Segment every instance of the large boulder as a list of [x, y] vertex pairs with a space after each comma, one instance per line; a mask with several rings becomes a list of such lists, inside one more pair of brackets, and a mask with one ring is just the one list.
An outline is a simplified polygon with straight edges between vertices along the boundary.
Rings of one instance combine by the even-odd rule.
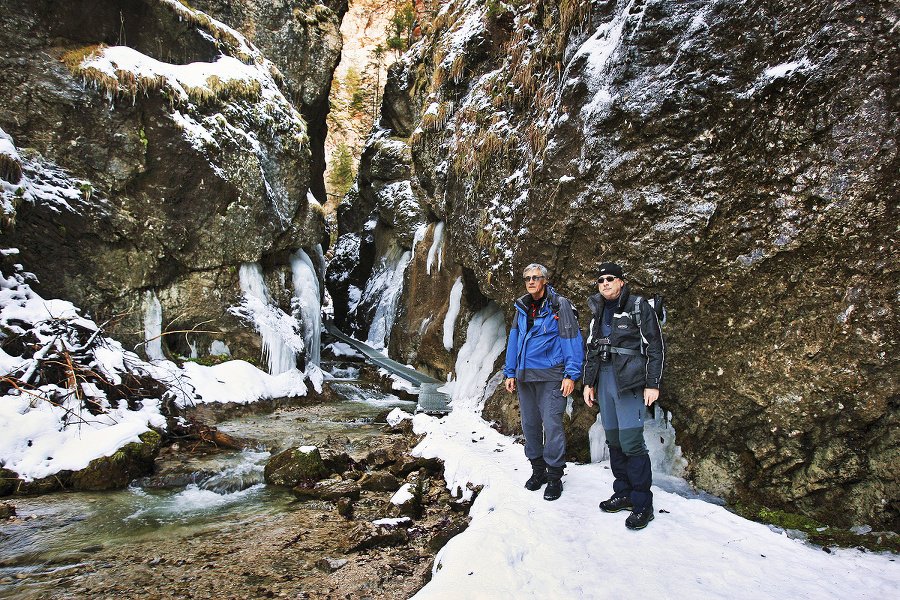
[[376, 524], [369, 522], [358, 522], [340, 543], [341, 550], [346, 553], [378, 547], [403, 545], [410, 538], [405, 525], [401, 523], [395, 523]]
[[69, 479], [69, 484], [73, 489], [98, 491], [124, 488], [134, 479], [147, 475], [153, 471], [154, 461], [159, 452], [161, 445], [161, 437], [156, 431], [149, 431], [139, 435], [141, 442], [133, 442], [126, 444], [120, 448], [112, 455], [92, 460], [87, 467], [73, 473]]
[[315, 499], [336, 502], [343, 498], [353, 501], [360, 499], [361, 488], [360, 484], [352, 480], [330, 479], [316, 482], [312, 488], [306, 485], [300, 485], [293, 488], [292, 491], [296, 498], [303, 500]]
[[317, 481], [327, 476], [328, 472], [318, 448], [314, 446], [302, 446], [288, 449], [271, 458], [264, 468], [264, 477], [267, 484], [292, 487], [302, 484], [311, 488]]
[[[0, 69], [0, 129], [13, 138], [21, 153], [21, 180], [7, 190], [17, 201], [14, 227], [5, 232], [6, 244], [20, 249], [18, 260], [38, 276], [38, 292], [74, 301], [128, 346], [143, 350], [145, 323], [150, 316], [172, 333], [163, 337], [163, 353], [202, 357], [224, 353], [254, 361], [260, 358], [261, 337], [229, 310], [243, 299], [239, 273], [242, 263], [259, 263], [272, 303], [291, 313], [291, 252], [327, 243], [322, 207], [325, 121], [330, 78], [340, 53], [339, 22], [347, 3], [339, 0], [330, 7], [308, 1], [270, 3], [247, 1], [201, 3], [206, 12], [176, 2], [81, 0], [62, 4], [48, 1], [0, 0], [0, 43], [4, 68]], [[274, 62], [239, 32], [254, 35], [279, 58]], [[308, 57], [309, 61], [288, 60], [289, 55]]]

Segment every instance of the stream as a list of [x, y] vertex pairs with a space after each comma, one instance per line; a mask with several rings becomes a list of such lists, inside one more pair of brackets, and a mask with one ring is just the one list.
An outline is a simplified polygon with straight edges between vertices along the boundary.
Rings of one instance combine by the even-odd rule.
[[7, 502], [16, 506], [17, 518], [0, 524], [0, 598], [36, 598], [58, 583], [58, 579], [102, 550], [107, 551], [125, 543], [163, 541], [234, 530], [252, 518], [273, 518], [296, 509], [298, 503], [288, 490], [265, 485], [262, 470], [272, 454], [296, 445], [316, 444], [330, 436], [339, 436], [351, 452], [362, 441], [381, 434], [381, 427], [372, 424], [376, 415], [396, 406], [413, 413], [417, 404], [386, 393], [373, 383], [354, 379], [332, 379], [327, 382], [341, 400], [337, 402], [279, 409], [270, 414], [252, 414], [214, 424], [221, 431], [258, 442], [255, 448], [200, 456], [174, 457], [166, 460], [181, 460], [183, 477], [163, 487], [152, 477], [134, 481], [127, 489], [105, 492], [63, 492], [38, 496], [6, 498]]

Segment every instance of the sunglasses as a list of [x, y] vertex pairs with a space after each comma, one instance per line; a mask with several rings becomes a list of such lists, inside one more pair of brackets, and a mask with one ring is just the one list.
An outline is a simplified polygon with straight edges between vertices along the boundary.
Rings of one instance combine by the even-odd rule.
[[543, 276], [526, 276], [525, 275], [524, 280], [526, 283], [531, 282], [535, 282], [540, 280], [544, 278]]
[[614, 276], [602, 276], [598, 278], [598, 283], [609, 282], [611, 282], [618, 278]]

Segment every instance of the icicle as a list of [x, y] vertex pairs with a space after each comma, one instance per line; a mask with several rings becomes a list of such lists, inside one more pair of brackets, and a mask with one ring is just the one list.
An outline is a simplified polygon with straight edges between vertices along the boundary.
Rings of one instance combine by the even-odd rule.
[[403, 288], [405, 270], [412, 258], [412, 253], [408, 251], [402, 253], [398, 250], [394, 255], [396, 259], [385, 255], [366, 289], [365, 296], [370, 298], [378, 295], [379, 301], [368, 334], [367, 343], [376, 348], [385, 349], [388, 345], [397, 307]]
[[426, 271], [428, 275], [431, 275], [431, 270], [435, 257], [437, 257], [437, 271], [440, 271], [443, 251], [444, 233], [445, 222], [441, 221], [435, 225], [433, 236], [433, 240], [427, 256], [427, 266]]
[[321, 330], [322, 326], [320, 292], [319, 281], [312, 260], [301, 248], [289, 257], [292, 270], [292, 280], [295, 297], [294, 302], [298, 306], [304, 342], [307, 349], [307, 363], [318, 367], [320, 363]]
[[[269, 291], [263, 279], [261, 266], [257, 263], [243, 263], [239, 271], [240, 286], [245, 295], [246, 307], [262, 339], [262, 358], [267, 362], [270, 375], [277, 375], [296, 368], [296, 350], [302, 349], [302, 339], [298, 341], [290, 326], [289, 317], [271, 304]], [[294, 346], [300, 345], [301, 349], [287, 345], [288, 338], [292, 341]]]
[[145, 352], [150, 360], [164, 360], [165, 358], [162, 348], [162, 312], [161, 305], [154, 291], [149, 289], [144, 295], [144, 313], [145, 343]]
[[485, 388], [492, 373], [495, 360], [502, 354], [506, 347], [507, 332], [504, 318], [501, 308], [494, 302], [490, 302], [486, 307], [474, 315], [468, 324], [465, 341], [458, 354], [455, 366], [456, 378], [452, 386], [451, 399], [455, 410], [463, 408], [480, 414], [483, 407]]
[[450, 305], [443, 324], [443, 342], [445, 349], [450, 350], [453, 348], [453, 335], [455, 326], [455, 322], [459, 312], [463, 286], [462, 277], [458, 277], [451, 290], [450, 297]]

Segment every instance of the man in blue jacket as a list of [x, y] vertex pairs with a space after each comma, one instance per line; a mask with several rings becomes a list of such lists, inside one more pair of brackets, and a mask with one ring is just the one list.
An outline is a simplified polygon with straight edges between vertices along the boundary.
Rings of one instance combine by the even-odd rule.
[[608, 512], [631, 511], [624, 524], [630, 529], [643, 529], [653, 518], [651, 464], [644, 438], [644, 406], [650, 406], [658, 399], [665, 361], [665, 347], [658, 318], [652, 307], [641, 297], [631, 295], [620, 266], [614, 263], [602, 263], [598, 269], [598, 293], [587, 300], [593, 314], [587, 342], [588, 353], [585, 361], [583, 397], [589, 407], [598, 401], [601, 420], [610, 454], [610, 464], [614, 477], [612, 497], [599, 503], [601, 510]]
[[507, 347], [504, 373], [506, 389], [511, 393], [517, 392], [525, 441], [525, 453], [532, 465], [533, 473], [524, 486], [534, 492], [547, 482], [543, 497], [547, 500], [559, 499], [563, 489], [561, 479], [565, 462], [565, 437], [563, 427], [563, 416], [567, 403], [566, 397], [572, 393], [575, 380], [580, 377], [584, 358], [583, 340], [571, 303], [565, 298], [557, 294], [547, 283], [547, 268], [538, 264], [530, 264], [523, 271], [527, 293], [515, 301], [516, 317], [512, 325]]

